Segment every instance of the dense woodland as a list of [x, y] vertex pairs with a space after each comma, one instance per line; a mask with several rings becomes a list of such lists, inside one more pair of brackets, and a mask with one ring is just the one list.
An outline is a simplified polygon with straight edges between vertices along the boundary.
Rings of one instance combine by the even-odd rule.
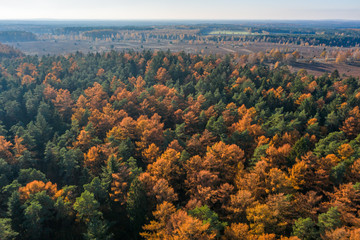
[[35, 41], [37, 40], [37, 36], [33, 33], [24, 31], [0, 31], [0, 42], [20, 42], [31, 41]]
[[86, 54], [78, 53], [67, 56], [24, 56], [16, 53], [0, 56], [0, 239], [239, 239], [255, 240], [290, 239], [360, 239], [360, 101], [359, 78], [342, 77], [336, 72], [318, 77], [308, 75], [306, 71], [291, 73], [285, 65], [277, 64], [273, 67], [259, 63], [245, 63], [233, 56], [217, 57], [165, 52], [113, 52], [101, 54]]
[[237, 36], [233, 36], [229, 34], [230, 35], [225, 35], [212, 37], [208, 37], [208, 41], [233, 41], [256, 42], [264, 42], [286, 44], [291, 44], [311, 46], [315, 46], [346, 47], [358, 47], [360, 44], [360, 36], [341, 36], [343, 35], [334, 36], [326, 34], [322, 35], [309, 35], [287, 34], [265, 34]]

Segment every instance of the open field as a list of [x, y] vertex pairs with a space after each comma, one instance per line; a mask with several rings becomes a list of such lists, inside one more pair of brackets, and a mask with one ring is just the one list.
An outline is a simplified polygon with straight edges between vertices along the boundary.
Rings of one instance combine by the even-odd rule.
[[313, 75], [316, 76], [320, 76], [326, 73], [331, 73], [338, 69], [340, 76], [349, 76], [360, 77], [360, 63], [351, 64], [345, 64], [327, 63], [323, 63], [314, 61], [310, 63], [302, 63], [298, 62], [293, 64], [291, 64], [290, 68], [293, 72], [297, 72], [298, 70], [303, 69], [307, 70], [308, 73]]
[[[234, 54], [245, 55], [268, 51], [272, 49], [277, 49], [284, 51], [292, 52], [297, 51], [301, 54], [302, 58], [295, 63], [291, 63], [290, 70], [297, 71], [300, 69], [305, 69], [311, 74], [318, 76], [323, 74], [333, 72], [336, 68], [342, 76], [342, 74], [356, 76], [360, 76], [360, 64], [336, 64], [333, 58], [327, 62], [315, 57], [320, 55], [324, 48], [319, 46], [301, 46], [292, 44], [288, 45], [272, 43], [237, 42], [215, 43], [197, 43], [179, 42], [175, 43], [168, 40], [140, 42], [142, 41], [114, 41], [110, 42], [106, 41], [66, 40], [42, 40], [44, 41], [18, 42], [8, 44], [20, 50], [26, 54], [33, 55], [55, 55], [59, 54], [64, 55], [78, 51], [86, 53], [91, 52], [107, 52], [112, 50], [119, 51], [127, 51], [131, 50], [135, 51], [152, 50], [156, 51], [159, 50], [165, 51], [169, 50], [173, 52], [185, 51], [187, 53], [210, 54], [220, 55], [229, 54]], [[327, 47], [327, 51], [335, 51], [340, 48]]]
[[[246, 24], [188, 24], [129, 26], [121, 25], [117, 26], [86, 25], [29, 25], [26, 29], [26, 25], [4, 25], [0, 24], [0, 31], [4, 31], [9, 38], [5, 43], [14, 47], [29, 55], [65, 55], [79, 51], [85, 53], [91, 52], [128, 51], [141, 51], [145, 50], [178, 52], [183, 51], [187, 53], [223, 55], [230, 54], [256, 56], [256, 54], [269, 54], [271, 50], [277, 49], [283, 54], [290, 54], [296, 51], [299, 55], [298, 60], [289, 62], [291, 70], [307, 69], [311, 74], [319, 75], [339, 69], [340, 74], [360, 76], [360, 66], [356, 64], [335, 63], [337, 52], [358, 51], [360, 41], [359, 26], [355, 25], [346, 29], [334, 28], [332, 24], [325, 24], [317, 27], [309, 26], [304, 23], [289, 26], [285, 24], [258, 23]], [[36, 40], [20, 39], [27, 31], [36, 36]], [[324, 51], [331, 56], [325, 58], [320, 56]], [[11, 34], [14, 29], [19, 29], [23, 31]], [[270, 61], [270, 65], [275, 63]]]

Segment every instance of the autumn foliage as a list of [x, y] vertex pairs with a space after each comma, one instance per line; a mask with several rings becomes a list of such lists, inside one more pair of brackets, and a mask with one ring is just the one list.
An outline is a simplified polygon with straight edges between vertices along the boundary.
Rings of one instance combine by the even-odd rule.
[[111, 52], [100, 54], [88, 54], [76, 53], [65, 56], [26, 57], [1, 62], [0, 97], [0, 220], [18, 233], [18, 239], [103, 239], [240, 239], [248, 240], [359, 239], [360, 217], [360, 142], [359, 78], [341, 77], [336, 73], [315, 77], [303, 70], [294, 74], [282, 64], [296, 58], [296, 52], [285, 55], [277, 48], [257, 58], [269, 57], [277, 61], [276, 68], [261, 64], [258, 58], [252, 65], [241, 61], [255, 56], [204, 56], [184, 53], [158, 52]]

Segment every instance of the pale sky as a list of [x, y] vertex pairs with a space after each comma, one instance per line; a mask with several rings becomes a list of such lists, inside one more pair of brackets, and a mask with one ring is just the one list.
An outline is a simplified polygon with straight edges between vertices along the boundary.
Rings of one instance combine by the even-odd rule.
[[249, 1], [241, 0], [224, 0], [220, 1], [210, 0], [126, 0], [103, 0], [99, 1], [93, 0], [0, 0], [0, 19], [94, 19], [115, 20], [154, 19], [152, 20], [173, 19], [189, 19], [224, 20], [229, 19], [233, 20], [242, 19], [280, 19], [304, 20], [333, 19], [360, 20], [360, 0], [304, 0], [300, 1], [294, 0], [253, 0]]

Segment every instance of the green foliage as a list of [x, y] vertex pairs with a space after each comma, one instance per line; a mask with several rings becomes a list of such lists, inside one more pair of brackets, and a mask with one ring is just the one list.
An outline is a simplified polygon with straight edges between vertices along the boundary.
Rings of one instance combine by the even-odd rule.
[[310, 218], [299, 218], [295, 223], [293, 226], [293, 235], [303, 240], [314, 240], [319, 238], [319, 234], [314, 221]]
[[355, 190], [360, 191], [360, 182], [358, 182], [353, 185], [353, 186]]
[[80, 197], [76, 198], [76, 202], [75, 202], [73, 207], [78, 213], [78, 217], [85, 222], [90, 222], [92, 219], [102, 217], [102, 213], [99, 210], [100, 205], [98, 201], [95, 198], [94, 193], [90, 193], [89, 191], [85, 190], [81, 195]]
[[337, 227], [341, 226], [340, 214], [336, 207], [332, 207], [325, 213], [323, 213], [319, 215], [318, 220], [318, 225], [320, 229], [320, 232], [323, 233], [326, 231], [332, 230], [337, 228]]
[[189, 214], [192, 216], [197, 218], [203, 221], [204, 225], [205, 224], [209, 223], [210, 225], [209, 231], [215, 232], [218, 235], [216, 236], [220, 236], [220, 234], [227, 225], [227, 223], [225, 222], [221, 222], [219, 219], [218, 214], [217, 214], [210, 209], [207, 205], [203, 205], [205, 206], [197, 207], [193, 210], [189, 210]]
[[22, 225], [23, 225], [25, 219], [24, 214], [24, 207], [20, 201], [20, 197], [18, 192], [16, 191], [14, 191], [10, 197], [8, 201], [8, 216], [10, 217], [11, 221], [11, 225], [13, 230], [21, 234], [23, 231]]
[[43, 209], [40, 203], [36, 201], [33, 201], [27, 206], [24, 212], [25, 219], [24, 226], [26, 232], [28, 232], [30, 238], [33, 239], [38, 239], [41, 237], [42, 233], [42, 224], [43, 220], [42, 217], [42, 213]]
[[269, 135], [273, 135], [277, 133], [282, 133], [287, 130], [289, 129], [285, 120], [285, 117], [283, 113], [284, 108], [277, 108], [276, 110], [275, 108], [275, 113], [271, 114], [270, 117], [268, 117], [266, 122], [263, 124], [263, 128], [268, 130], [267, 131], [267, 132]]
[[144, 188], [141, 182], [140, 182], [137, 177], [136, 179], [132, 181], [128, 194], [126, 204], [126, 209], [130, 222], [131, 229], [134, 237], [138, 239], [138, 234], [146, 220], [146, 215], [148, 210], [147, 207], [147, 201]]
[[134, 151], [134, 147], [132, 142], [129, 138], [121, 142], [119, 146], [118, 145], [119, 156], [122, 157], [123, 160], [127, 160], [128, 159], [133, 155]]
[[86, 184], [83, 186], [85, 191], [86, 191], [93, 194], [96, 200], [102, 203], [106, 200], [107, 196], [107, 190], [101, 181], [99, 177], [94, 177], [90, 184]]
[[26, 202], [24, 212], [25, 221], [23, 226], [29, 238], [34, 239], [45, 238], [50, 236], [52, 229], [48, 226], [54, 218], [54, 212], [55, 208], [54, 205], [54, 201], [43, 191], [35, 194]]
[[251, 159], [251, 165], [255, 165], [260, 159], [261, 161], [261, 157], [265, 157], [266, 155], [266, 150], [268, 149], [269, 145], [270, 144], [263, 144], [265, 145], [261, 145], [257, 147], [254, 151], [254, 153]]
[[221, 116], [216, 119], [214, 116], [210, 118], [206, 125], [206, 129], [213, 133], [215, 136], [219, 136], [222, 141], [224, 141], [226, 138], [226, 134], [227, 130], [223, 117]]
[[136, 178], [142, 173], [142, 169], [137, 165], [137, 160], [135, 158], [131, 157], [127, 160], [126, 164], [131, 172], [130, 175], [130, 182], [131, 182]]
[[102, 184], [106, 191], [107, 193], [110, 189], [110, 187], [112, 180], [113, 182], [112, 174], [117, 172], [119, 169], [119, 162], [116, 158], [115, 156], [111, 155], [109, 158], [105, 167], [103, 167], [101, 177], [102, 175], [101, 182], [102, 180]]
[[293, 162], [297, 157], [299, 159], [305, 154], [309, 151], [311, 150], [311, 144], [308, 138], [306, 137], [302, 137], [295, 143], [290, 154], [290, 157]]
[[4, 159], [0, 158], [0, 189], [5, 186], [9, 184], [9, 180], [11, 179], [12, 173], [11, 165], [7, 163]]
[[344, 143], [345, 137], [344, 133], [342, 132], [333, 132], [324, 138], [319, 140], [319, 141], [315, 146], [314, 153], [319, 156], [325, 156], [329, 154], [335, 153], [338, 148]]
[[85, 239], [90, 240], [109, 240], [113, 239], [113, 234], [109, 233], [108, 232], [109, 226], [107, 225], [109, 224], [104, 221], [97, 218], [93, 218], [88, 224], [87, 227], [87, 231], [84, 235]]
[[7, 131], [5, 126], [3, 124], [1, 120], [0, 123], [0, 136], [6, 136], [6, 135], [8, 131]]
[[44, 182], [46, 182], [48, 181], [45, 175], [45, 174], [38, 170], [31, 168], [27, 169], [20, 169], [19, 175], [17, 179], [20, 184], [25, 185], [28, 183], [33, 181], [36, 180]]
[[345, 162], [341, 162], [336, 166], [331, 169], [330, 179], [334, 182], [334, 184], [338, 185], [343, 182], [343, 179], [345, 175], [346, 171], [346, 164]]
[[12, 230], [11, 225], [11, 219], [5, 218], [0, 218], [0, 239], [5, 240], [12, 240], [17, 238], [15, 237], [19, 234], [18, 233]]
[[78, 176], [80, 175], [80, 164], [83, 158], [83, 153], [79, 150], [81, 149], [67, 149], [63, 147], [64, 148], [61, 148], [59, 152], [60, 158], [58, 162], [56, 164], [59, 178], [64, 180], [62, 182], [65, 184], [78, 184], [79, 180]]
[[334, 112], [336, 111], [334, 111], [330, 112], [326, 117], [326, 121], [325, 124], [328, 128], [332, 130], [336, 130], [336, 129], [339, 125], [340, 121], [339, 120], [339, 116]]

